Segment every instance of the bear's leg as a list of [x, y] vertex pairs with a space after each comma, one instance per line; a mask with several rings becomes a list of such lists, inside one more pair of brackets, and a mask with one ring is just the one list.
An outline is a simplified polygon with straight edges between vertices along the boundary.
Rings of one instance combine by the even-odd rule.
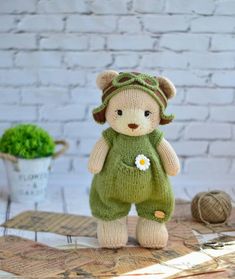
[[159, 194], [157, 199], [147, 200], [141, 203], [135, 205], [139, 216], [139, 219], [137, 224], [136, 233], [137, 239], [141, 246], [151, 248], [156, 248], [160, 249], [166, 246], [168, 238], [168, 233], [165, 224], [170, 218], [174, 207], [174, 200], [173, 196], [167, 196], [165, 201]]
[[163, 248], [167, 245], [168, 237], [168, 232], [164, 223], [160, 223], [156, 221], [145, 219], [147, 218], [139, 217], [138, 224], [137, 222], [136, 235], [137, 239], [140, 245], [147, 248], [154, 248], [159, 249]]
[[109, 221], [98, 220], [97, 229], [97, 235], [100, 246], [106, 248], [117, 248], [125, 246], [127, 242], [128, 238], [127, 226], [126, 221], [126, 217], [123, 217], [117, 220]]
[[101, 247], [110, 248], [116, 248], [125, 246], [127, 242], [128, 236], [127, 232], [126, 217], [131, 209], [131, 204], [122, 202], [112, 199], [107, 199], [101, 198], [97, 191], [93, 186], [90, 193], [90, 205], [93, 216], [97, 218], [97, 235], [99, 243]]

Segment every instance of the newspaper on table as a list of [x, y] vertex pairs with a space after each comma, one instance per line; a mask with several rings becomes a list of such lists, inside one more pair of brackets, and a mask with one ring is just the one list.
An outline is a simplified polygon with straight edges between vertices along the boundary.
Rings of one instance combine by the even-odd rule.
[[94, 218], [86, 216], [77, 215], [60, 213], [41, 211], [26, 211], [16, 216], [2, 224], [1, 226], [8, 228], [11, 228], [25, 230], [40, 232], [50, 232], [59, 234], [63, 235], [78, 236], [87, 236], [94, 237], [96, 234], [96, 223]]
[[72, 269], [77, 268], [94, 260], [90, 257], [85, 255], [81, 255], [78, 250], [61, 250], [44, 245], [30, 240], [15, 236], [4, 236], [0, 238], [0, 253], [1, 257], [0, 262], [0, 269], [20, 276], [32, 278], [47, 278]]

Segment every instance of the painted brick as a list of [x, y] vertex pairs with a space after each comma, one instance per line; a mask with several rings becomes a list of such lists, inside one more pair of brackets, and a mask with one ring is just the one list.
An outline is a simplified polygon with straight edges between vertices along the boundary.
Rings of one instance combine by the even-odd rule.
[[89, 32], [94, 33], [98, 32], [109, 33], [115, 31], [117, 18], [113, 16], [85, 16], [71, 15], [67, 20], [67, 27], [66, 27], [68, 31], [77, 32]]
[[36, 36], [32, 34], [23, 34], [25, 33], [19, 34], [12, 34], [8, 33], [10, 34], [1, 34], [0, 47], [0, 49], [32, 49], [36, 48]]
[[13, 66], [13, 53], [10, 51], [0, 51], [0, 68], [11, 67]]
[[1, 104], [10, 104], [19, 103], [20, 98], [19, 89], [5, 88], [1, 88], [0, 91]]
[[172, 50], [181, 51], [186, 50], [186, 51], [190, 50], [194, 50], [198, 51], [205, 50], [208, 48], [209, 44], [209, 36], [205, 35], [194, 34], [186, 33], [174, 33], [172, 34], [163, 34], [161, 38], [159, 46], [161, 47], [159, 48], [164, 48]]
[[14, 29], [15, 25], [15, 17], [13, 16], [8, 15], [6, 16], [1, 16], [0, 19], [0, 32], [8, 32]]
[[21, 90], [22, 103], [25, 104], [56, 104], [64, 104], [68, 102], [69, 100], [69, 96], [67, 90], [67, 89], [55, 87], [56, 88], [46, 87], [37, 88], [31, 87], [33, 88], [25, 88]]
[[235, 85], [235, 81], [234, 77], [235, 75], [235, 71], [221, 71], [213, 73], [212, 77], [212, 81], [214, 85], [229, 87], [234, 87]]
[[88, 41], [87, 37], [81, 36], [77, 34], [46, 34], [45, 36], [44, 34], [40, 41], [40, 48], [43, 49], [53, 49], [78, 50], [82, 50], [87, 49], [88, 45]]
[[191, 30], [194, 32], [200, 32], [221, 33], [219, 32], [224, 33], [234, 32], [235, 24], [234, 18], [233, 17], [213, 16], [211, 17], [202, 17], [192, 20], [191, 25]]
[[[0, 171], [1, 175], [3, 178], [4, 179], [6, 174], [5, 173], [5, 169], [4, 162], [2, 159], [0, 162]], [[3, 220], [4, 217], [1, 216], [2, 220]]]
[[188, 156], [186, 157], [195, 156], [202, 156], [206, 154], [207, 153], [208, 143], [209, 142], [203, 141], [182, 141], [182, 140], [178, 142], [175, 142], [172, 144], [178, 156]]
[[98, 52], [83, 52], [79, 53], [72, 52], [65, 54], [65, 62], [70, 66], [79, 66], [88, 68], [91, 67], [91, 68], [96, 67], [103, 67], [107, 66], [112, 63], [112, 58], [110, 54], [108, 53], [102, 52], [104, 53]]
[[83, 140], [89, 138], [97, 139], [101, 137], [102, 130], [103, 131], [106, 127], [106, 126], [95, 123], [95, 121], [87, 121], [85, 122], [74, 122], [66, 123], [64, 126], [64, 134], [67, 135], [69, 134], [71, 138], [78, 138]]
[[235, 57], [234, 53], [190, 53], [190, 55], [188, 54], [186, 58], [188, 57], [188, 61], [191, 68], [204, 69], [233, 69], [235, 65]]
[[188, 63], [188, 60], [186, 56], [182, 56], [182, 54], [178, 54], [170, 52], [157, 52], [159, 53], [155, 53], [144, 55], [143, 54], [143, 58], [141, 62], [141, 65], [147, 68], [154, 68], [158, 67], [171, 68], [186, 68]]
[[215, 14], [222, 15], [234, 15], [235, 13], [235, 2], [232, 0], [228, 0], [224, 1], [220, 1], [216, 3], [216, 7]]
[[206, 139], [210, 140], [221, 139], [230, 139], [232, 134], [231, 130], [231, 126], [228, 124], [207, 123], [206, 123], [190, 123], [185, 129], [185, 138], [188, 139], [202, 139], [202, 140]]
[[73, 161], [74, 170], [78, 173], [81, 173], [88, 172], [88, 157], [82, 157], [78, 158], [75, 158]]
[[224, 107], [220, 106], [222, 107], [212, 107], [211, 110], [211, 119], [216, 121], [229, 122], [235, 122], [235, 106], [228, 106]]
[[72, 102], [83, 103], [81, 104], [87, 105], [92, 104], [96, 104], [98, 105], [101, 100], [101, 92], [99, 92], [99, 89], [93, 89], [79, 88], [75, 88], [71, 90], [71, 97]]
[[136, 17], [122, 17], [119, 19], [118, 26], [118, 31], [123, 32], [133, 33], [137, 33], [141, 31], [141, 25], [140, 20]]
[[160, 13], [162, 12], [164, 7], [165, 1], [161, 0], [156, 2], [155, 0], [148, 0], [147, 5], [145, 0], [135, 0], [134, 3], [134, 11], [138, 12], [139, 13], [149, 13], [147, 14], [156, 13]]
[[112, 35], [107, 38], [107, 44], [109, 49], [118, 50], [149, 50], [153, 48], [153, 45], [155, 40], [149, 36], [145, 35]]
[[137, 66], [139, 62], [139, 56], [136, 54], [122, 54], [118, 55], [115, 55], [115, 61], [113, 66], [115, 67], [122, 68], [128, 68], [137, 67]]
[[144, 25], [144, 29], [151, 32], [156, 33], [156, 32], [160, 33], [178, 31], [186, 31], [189, 27], [189, 21], [187, 17], [185, 16], [173, 16], [169, 15], [165, 16], [165, 15], [160, 16], [158, 15], [153, 15], [155, 16], [149, 15], [151, 16], [146, 16], [142, 18], [142, 21]]
[[19, 70], [13, 69], [11, 70], [0, 70], [0, 84], [3, 85], [15, 86], [18, 85], [32, 85], [36, 83], [37, 81], [37, 75], [35, 71], [29, 70]]
[[234, 159], [232, 165], [231, 169], [231, 173], [235, 173], [235, 161]]
[[223, 142], [214, 142], [210, 144], [210, 153], [214, 156], [221, 156], [225, 157], [230, 156], [235, 156], [235, 142], [233, 141], [225, 141]]
[[20, 52], [16, 55], [15, 62], [16, 66], [23, 67], [57, 67], [61, 66], [62, 54], [59, 52], [48, 52], [38, 51], [36, 52]]
[[229, 104], [233, 102], [234, 98], [233, 90], [231, 89], [227, 89], [207, 88], [190, 88], [192, 89], [187, 89], [186, 96], [186, 101], [188, 104], [201, 105], [211, 105], [209, 104], [222, 105]]
[[98, 90], [99, 93], [99, 89], [97, 88], [96, 81], [97, 76], [100, 72], [100, 70], [98, 70], [94, 71], [96, 70], [87, 72], [86, 77], [86, 81], [88, 85], [89, 83], [89, 89], [93, 89], [91, 90], [95, 89]]
[[93, 13], [98, 14], [126, 14], [128, 11], [127, 7], [128, 1], [128, 0], [117, 1], [115, 0], [97, 0], [93, 2], [91, 2], [91, 9]]
[[185, 93], [183, 89], [181, 89], [177, 88], [177, 92], [175, 97], [169, 101], [169, 103], [174, 105], [175, 104], [182, 104], [184, 101], [185, 97]]
[[76, 86], [80, 85], [80, 86], [85, 84], [85, 73], [81, 71], [74, 71], [62, 69], [50, 69], [46, 70], [42, 70], [38, 72], [40, 82], [42, 85], [46, 85], [65, 86], [72, 85]]
[[212, 36], [211, 45], [211, 49], [214, 51], [220, 51], [222, 50], [227, 51], [229, 50], [234, 51], [235, 49], [235, 37], [230, 35], [224, 35], [226, 34], [220, 35], [217, 34]]
[[187, 159], [185, 163], [185, 169], [186, 173], [192, 173], [197, 174], [195, 173], [201, 174], [199, 173], [207, 174], [211, 174], [218, 173], [220, 174], [227, 173], [229, 169], [230, 163], [230, 161], [226, 159], [206, 158], [194, 158], [190, 159]]
[[100, 36], [92, 35], [91, 34], [89, 41], [89, 48], [92, 50], [103, 50], [105, 47], [105, 38]]
[[36, 120], [37, 116], [37, 111], [36, 107], [27, 106], [5, 105], [1, 105], [0, 108], [0, 121], [29, 121]]
[[61, 16], [49, 15], [28, 15], [24, 17], [23, 17], [21, 21], [18, 24], [18, 29], [21, 31], [30, 31], [28, 32], [35, 31], [41, 31], [39, 32], [48, 31], [62, 31], [64, 23], [63, 24], [63, 19]]
[[62, 130], [62, 126], [61, 122], [40, 122], [38, 121], [33, 123], [43, 128], [44, 129], [52, 136], [56, 139], [61, 139], [62, 137], [61, 138]]
[[71, 171], [72, 165], [72, 161], [71, 157], [67, 157], [63, 156], [64, 157], [61, 157], [54, 161], [52, 165], [52, 172], [59, 173], [69, 173], [67, 172]]
[[235, 160], [233, 160], [233, 162], [231, 170], [232, 173], [235, 173]]
[[161, 126], [160, 129], [161, 130], [163, 131], [166, 139], [169, 140], [178, 140], [181, 136], [184, 128], [184, 124], [177, 123], [173, 122], [171, 125]]
[[197, 86], [203, 84], [205, 84], [208, 77], [209, 77], [209, 73], [202, 73], [202, 71], [196, 71], [176, 70], [165, 70], [165, 69], [162, 71], [162, 75], [168, 77], [175, 85], [176, 86]]
[[86, 156], [90, 155], [91, 152], [95, 145], [97, 141], [96, 139], [88, 139], [84, 141], [82, 140], [80, 144], [79, 145], [79, 154], [82, 154], [80, 155], [85, 156], [86, 154]]
[[31, 13], [36, 11], [36, 0], [15, 0], [13, 1], [2, 1], [1, 6], [0, 13], [18, 14], [19, 13]]
[[89, 13], [90, 11], [90, 9], [88, 3], [85, 1], [69, 0], [63, 1], [65, 0], [49, 0], [51, 1], [45, 0], [40, 0], [38, 4], [38, 12], [41, 13], [60, 13], [64, 14], [69, 13]]
[[232, 125], [233, 135], [234, 140], [235, 138], [235, 125]]
[[80, 141], [77, 139], [70, 139], [66, 138], [67, 143], [68, 141], [69, 147], [69, 148], [66, 153], [68, 155], [80, 155], [79, 152]]
[[81, 120], [84, 118], [85, 112], [85, 107], [77, 104], [73, 105], [67, 105], [61, 106], [47, 105], [41, 108], [40, 113], [40, 118], [41, 120], [58, 121], [79, 120]]
[[200, 14], [206, 14], [204, 15], [212, 14], [215, 8], [215, 1], [211, 0], [203, 1], [205, 0], [189, 0], [191, 1], [183, 0], [169, 0], [171, 1], [166, 1], [166, 12], [170, 13], [183, 14], [191, 14], [195, 13]]
[[208, 108], [207, 107], [199, 106], [182, 105], [178, 106], [174, 105], [169, 107], [169, 110], [175, 114], [176, 118], [176, 120], [180, 121], [182, 120], [186, 121], [193, 120], [197, 120], [199, 121], [206, 120], [209, 114]]

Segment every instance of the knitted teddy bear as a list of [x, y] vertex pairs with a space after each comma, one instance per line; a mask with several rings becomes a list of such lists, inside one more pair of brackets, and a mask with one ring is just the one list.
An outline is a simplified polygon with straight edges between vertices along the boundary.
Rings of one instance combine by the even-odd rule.
[[149, 75], [133, 72], [127, 73], [108, 70], [98, 75], [97, 80], [97, 85], [102, 91], [102, 105], [93, 110], [93, 117], [97, 122], [103, 124], [106, 120], [110, 127], [103, 131], [102, 136], [95, 146], [90, 156], [88, 167], [90, 172], [94, 174], [90, 194], [90, 205], [93, 215], [98, 219], [97, 232], [98, 241], [101, 247], [114, 248], [125, 246], [128, 240], [127, 223], [127, 216], [132, 204], [135, 204], [139, 218], [136, 229], [136, 236], [140, 246], [152, 248], [162, 248], [166, 246], [168, 238], [168, 234], [165, 224], [170, 218], [174, 207], [174, 198], [168, 175], [173, 176], [177, 175], [180, 169], [178, 157], [169, 143], [164, 139], [163, 134], [157, 127], [171, 122], [175, 116], [164, 114], [169, 99], [175, 96], [176, 90], [171, 81], [164, 77], [153, 77]]

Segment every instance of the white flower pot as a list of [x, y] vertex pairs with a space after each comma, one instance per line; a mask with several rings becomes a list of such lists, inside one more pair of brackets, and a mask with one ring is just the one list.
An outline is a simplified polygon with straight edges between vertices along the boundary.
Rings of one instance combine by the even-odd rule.
[[10, 192], [11, 200], [17, 202], [39, 202], [44, 200], [46, 196], [46, 192], [48, 184], [48, 177], [50, 172], [50, 168], [52, 160], [52, 157], [45, 157], [47, 158], [31, 159], [17, 159], [17, 162], [13, 162], [9, 160], [4, 160], [5, 165], [8, 179], [8, 183]]
[[48, 179], [51, 167], [52, 160], [53, 160], [64, 154], [69, 147], [68, 143], [63, 140], [56, 140], [55, 143], [57, 145], [62, 145], [61, 149], [57, 151], [49, 157], [40, 158], [36, 159], [24, 159], [18, 158], [13, 155], [6, 153], [0, 152], [0, 158], [2, 158], [4, 162], [6, 169], [11, 200], [17, 202], [31, 202], [31, 203], [43, 201], [46, 196], [46, 192], [48, 184]]

